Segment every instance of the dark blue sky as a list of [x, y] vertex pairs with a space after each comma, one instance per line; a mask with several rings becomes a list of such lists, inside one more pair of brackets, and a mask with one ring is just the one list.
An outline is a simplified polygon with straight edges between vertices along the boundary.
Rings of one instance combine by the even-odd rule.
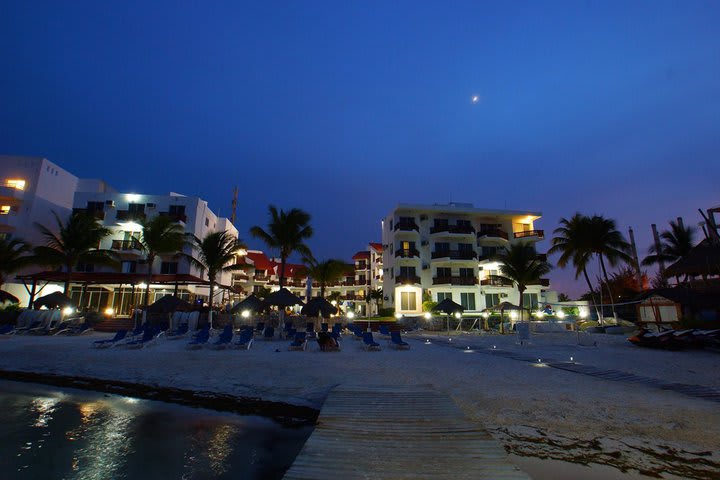
[[[103, 177], [120, 190], [153, 193], [175, 191], [204, 197], [221, 215], [228, 215], [233, 185], [240, 186], [238, 228], [246, 241], [249, 226], [266, 223], [268, 203], [305, 209], [312, 214], [317, 236], [310, 242], [319, 257], [348, 257], [369, 241], [380, 240], [380, 219], [398, 202], [428, 203], [466, 200], [480, 207], [540, 210], [545, 216], [536, 226], [551, 232], [560, 217], [579, 211], [615, 217], [622, 230], [634, 225], [643, 254], [650, 239], [649, 223], [663, 224], [679, 215], [697, 224], [697, 208], [720, 203], [720, 32], [720, 5], [716, 2], [496, 2], [336, 2], [212, 2], [122, 1], [37, 2], [24, 0], [4, 2], [0, 16], [0, 153], [44, 156], [82, 177]], [[558, 290], [576, 292], [569, 274], [557, 271], [551, 275]], [[477, 105], [469, 101], [474, 93], [482, 97]]]

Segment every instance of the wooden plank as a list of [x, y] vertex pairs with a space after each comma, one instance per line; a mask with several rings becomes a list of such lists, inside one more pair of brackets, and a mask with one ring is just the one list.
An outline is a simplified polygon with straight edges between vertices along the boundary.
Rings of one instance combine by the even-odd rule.
[[450, 397], [435, 391], [430, 385], [407, 386], [368, 386], [349, 385], [337, 387], [330, 392], [320, 413], [317, 426], [284, 478], [288, 480], [313, 479], [433, 479], [442, 478], [465, 479], [525, 479], [530, 478], [511, 463], [499, 442], [495, 441], [479, 423], [466, 418]]

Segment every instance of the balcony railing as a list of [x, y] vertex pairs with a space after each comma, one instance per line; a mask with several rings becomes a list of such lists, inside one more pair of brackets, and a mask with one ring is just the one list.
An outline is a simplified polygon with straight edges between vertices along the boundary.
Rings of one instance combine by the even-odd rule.
[[168, 216], [172, 218], [174, 222], [180, 222], [185, 223], [187, 222], [187, 218], [186, 214], [182, 213], [172, 213], [172, 214], [168, 212], [159, 212], [160, 217], [161, 216]]
[[142, 251], [142, 246], [138, 241], [134, 240], [113, 240], [111, 246], [111, 250], [128, 251]]
[[473, 251], [451, 250], [432, 251], [431, 259], [448, 258], [454, 260], [472, 260], [477, 258], [477, 254]]
[[542, 278], [535, 282], [530, 282], [529, 285], [540, 285], [544, 287], [549, 287], [550, 283], [550, 279], [546, 278]]
[[496, 276], [490, 276], [489, 278], [481, 280], [480, 283], [483, 286], [489, 286], [508, 287], [514, 284], [510, 281], [509, 281], [502, 277]]
[[415, 275], [398, 275], [395, 279], [395, 283], [398, 284], [420, 284], [420, 277]]
[[128, 210], [118, 210], [116, 213], [116, 219], [119, 221], [140, 221], [145, 220], [146, 216], [144, 212], [132, 212]]
[[269, 278], [269, 276], [265, 274], [255, 274], [254, 277], [255, 280], [264, 281], [268, 280]]
[[394, 225], [394, 231], [399, 231], [397, 230], [406, 231], [419, 231], [419, 226], [414, 222], [400, 222]]
[[509, 239], [508, 233], [503, 230], [499, 229], [488, 229], [484, 230], [480, 230], [477, 234], [477, 238], [501, 238], [507, 240]]
[[105, 214], [104, 210], [100, 210], [92, 209], [94, 210], [89, 210], [85, 208], [74, 208], [72, 213], [80, 213], [92, 216], [98, 220], [104, 220], [105, 216]]
[[399, 249], [395, 251], [395, 257], [406, 258], [420, 257], [419, 256], [419, 252], [417, 249], [411, 248], [409, 249]]
[[478, 281], [476, 277], [450, 276], [445, 276], [441, 277], [433, 277], [433, 285], [441, 284], [462, 285], [466, 285], [470, 286], [473, 285], [477, 285]]
[[442, 225], [438, 226], [431, 227], [430, 232], [432, 234], [444, 233], [455, 234], [473, 234], [476, 232], [475, 228], [470, 225]]
[[544, 237], [544, 230], [528, 230], [526, 231], [515, 232], [513, 237], [517, 239], [520, 238], [536, 237], [539, 239], [543, 239]]

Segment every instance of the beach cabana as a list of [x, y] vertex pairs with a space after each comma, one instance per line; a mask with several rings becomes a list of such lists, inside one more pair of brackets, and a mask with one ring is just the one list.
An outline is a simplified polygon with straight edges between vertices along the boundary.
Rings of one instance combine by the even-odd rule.
[[334, 306], [324, 298], [320, 297], [316, 297], [308, 301], [306, 305], [302, 308], [301, 313], [309, 317], [320, 317], [328, 318], [332, 315], [337, 314], [338, 308]]
[[171, 313], [177, 311], [189, 311], [193, 308], [191, 304], [173, 295], [166, 295], [147, 307], [149, 313]]
[[57, 309], [61, 308], [70, 307], [75, 308], [76, 306], [75, 302], [63, 294], [59, 292], [55, 292], [39, 298], [34, 301], [33, 305], [35, 309], [39, 309], [44, 306], [49, 309]]
[[462, 313], [464, 310], [462, 306], [453, 301], [449, 298], [445, 298], [432, 309], [435, 311], [441, 311], [447, 314], [447, 324], [448, 334], [450, 331], [450, 326], [449, 322], [450, 316], [456, 313]]
[[0, 303], [8, 302], [11, 303], [19, 303], [19, 299], [13, 295], [5, 291], [1, 290], [0, 291]]
[[520, 307], [509, 302], [505, 301], [490, 308], [491, 311], [500, 311], [500, 332], [504, 334], [504, 311], [520, 311], [521, 309]]
[[253, 294], [252, 294], [243, 300], [235, 304], [232, 308], [230, 312], [234, 314], [240, 312], [246, 311], [259, 312], [267, 308], [267, 304], [262, 300]]
[[296, 305], [304, 306], [304, 305], [300, 298], [293, 294], [286, 288], [282, 287], [280, 290], [270, 293], [265, 299], [265, 304], [279, 307], [280, 312], [279, 316], [278, 329], [280, 329], [283, 324], [284, 318], [284, 308]]

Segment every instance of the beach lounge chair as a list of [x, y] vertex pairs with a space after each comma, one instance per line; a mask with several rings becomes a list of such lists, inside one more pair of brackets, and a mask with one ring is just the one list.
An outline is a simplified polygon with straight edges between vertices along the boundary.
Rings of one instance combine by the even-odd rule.
[[253, 331], [250, 327], [246, 329], [242, 329], [239, 335], [238, 334], [239, 339], [231, 345], [234, 347], [240, 349], [244, 349], [249, 350], [254, 342], [253, 335]]
[[211, 348], [218, 349], [224, 349], [230, 346], [233, 336], [233, 332], [232, 325], [226, 325], [216, 341], [211, 344]]
[[330, 333], [324, 332], [320, 332], [318, 335], [317, 341], [321, 352], [340, 352], [340, 346], [338, 342]]
[[381, 349], [380, 344], [376, 343], [373, 338], [372, 332], [364, 332], [362, 337], [363, 339], [363, 348], [368, 351], [375, 350], [379, 351]]
[[153, 344], [162, 332], [152, 326], [147, 326], [144, 331], [142, 338], [135, 340], [130, 341], [124, 344], [125, 347], [132, 349], [140, 349]]
[[390, 334], [389, 346], [396, 348], [396, 349], [405, 350], [410, 348], [410, 345], [406, 342], [402, 340], [400, 332], [392, 331]]
[[358, 326], [357, 325], [353, 325], [352, 334], [353, 332], [353, 338], [356, 340], [362, 340], [363, 338], [363, 333], [362, 329]]
[[128, 331], [123, 329], [117, 331], [114, 337], [110, 339], [100, 340], [94, 341], [92, 345], [95, 348], [108, 348], [120, 341], [126, 338]]
[[9, 324], [5, 324], [5, 325], [0, 326], [0, 337], [5, 338], [9, 338], [10, 336], [15, 334], [16, 330], [16, 329], [13, 325]]
[[51, 311], [47, 310], [40, 311], [33, 311], [31, 315], [26, 322], [25, 326], [17, 328], [17, 334], [24, 334], [37, 329], [42, 328], [50, 318]]
[[54, 335], [79, 335], [89, 333], [94, 331], [90, 324], [86, 322], [83, 317], [79, 317], [71, 320], [60, 325], [58, 329], [51, 333]]
[[189, 333], [189, 326], [186, 322], [182, 324], [179, 324], [177, 328], [165, 334], [165, 338], [169, 340], [176, 340], [187, 337]]
[[391, 333], [388, 328], [387, 325], [380, 325], [378, 330], [380, 334], [386, 336], [390, 336], [391, 334]]
[[270, 326], [267, 326], [263, 331], [263, 339], [268, 340], [273, 340], [274, 338], [274, 327]]
[[189, 342], [186, 346], [187, 349], [199, 349], [206, 345], [210, 337], [209, 327], [210, 326], [206, 325], [196, 334], [194, 339]]
[[314, 322], [307, 322], [306, 324], [306, 328], [305, 333], [306, 331], [306, 337], [314, 338], [316, 335], [314, 326]]
[[297, 332], [293, 341], [289, 346], [287, 350], [294, 351], [292, 350], [303, 351], [306, 349], [307, 341], [307, 336], [306, 332]]

